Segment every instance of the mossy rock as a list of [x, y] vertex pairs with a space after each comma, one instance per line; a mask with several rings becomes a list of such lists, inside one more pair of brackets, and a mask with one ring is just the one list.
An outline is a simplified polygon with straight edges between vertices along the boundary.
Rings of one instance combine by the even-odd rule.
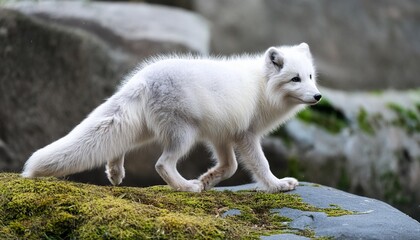
[[419, 132], [420, 132], [420, 103], [416, 103], [415, 108], [416, 109], [409, 109], [399, 105], [391, 102], [387, 104], [388, 108], [395, 112], [396, 116], [395, 120], [392, 122], [394, 125], [402, 127], [406, 129], [408, 133]]
[[[338, 207], [318, 208], [304, 202], [298, 195], [281, 193], [271, 194], [253, 191], [209, 191], [201, 193], [188, 193], [175, 191], [165, 186], [159, 186], [144, 188], [120, 187], [105, 187], [59, 180], [55, 178], [25, 179], [16, 174], [6, 173], [0, 173], [0, 239], [143, 239], [147, 238], [164, 239], [256, 239], [263, 235], [278, 234], [293, 231], [287, 227], [290, 219], [271, 212], [273, 208], [280, 209], [284, 207], [308, 211], [321, 211], [331, 216], [338, 216], [352, 213]], [[310, 231], [294, 231], [294, 234], [310, 237], [314, 237], [314, 233]], [[238, 209], [242, 214], [225, 216], [222, 214], [231, 209]]]
[[314, 105], [300, 112], [297, 116], [298, 119], [306, 123], [310, 124], [314, 124], [317, 126], [321, 127], [327, 131], [333, 134], [337, 134], [341, 132], [341, 130], [349, 126], [348, 120], [340, 110], [335, 108], [324, 96], [321, 101], [316, 105]]

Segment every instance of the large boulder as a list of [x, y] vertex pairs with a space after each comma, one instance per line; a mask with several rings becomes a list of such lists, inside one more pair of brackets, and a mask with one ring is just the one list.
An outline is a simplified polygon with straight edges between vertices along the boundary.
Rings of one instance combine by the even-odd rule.
[[[179, 9], [145, 4], [68, 1], [20, 1], [4, 4], [0, 10], [0, 168], [4, 170], [19, 171], [25, 161], [33, 151], [50, 143], [63, 136], [75, 126], [90, 112], [114, 92], [116, 87], [130, 71], [146, 58], [152, 55], [174, 52], [185, 53], [208, 54], [209, 32], [207, 22], [198, 15]], [[134, 163], [140, 158], [138, 153], [128, 156], [127, 163]], [[90, 173], [83, 176], [87, 182], [99, 177], [95, 174]], [[150, 150], [153, 156], [160, 152], [159, 146], [152, 146]], [[137, 165], [131, 168], [136, 176], [142, 166]], [[155, 171], [144, 171], [144, 179], [148, 179], [147, 173], [155, 174]]]
[[342, 0], [334, 1], [325, 0], [317, 1], [308, 1], [304, 0], [292, 1], [266, 0], [262, 1], [246, 0], [216, 1], [195, 0], [196, 10], [212, 22], [212, 49], [217, 53], [223, 54], [262, 51], [271, 45], [296, 44], [302, 42], [308, 42], [315, 56], [322, 84], [328, 87], [344, 89], [381, 89], [392, 88], [403, 89], [419, 86], [418, 75], [418, 67], [420, 63], [420, 22], [418, 1], [414, 0], [394, 1], [390, 0], [374, 1], [357, 0], [353, 1]]
[[20, 1], [5, 5], [6, 7], [18, 10], [23, 13], [51, 22], [84, 30], [96, 36], [111, 45], [113, 49], [122, 50], [127, 53], [135, 55], [138, 60], [151, 55], [162, 54], [176, 52], [193, 52], [203, 54], [208, 54], [209, 48], [209, 33], [207, 23], [202, 17], [187, 11], [181, 9], [140, 3], [127, 3], [70, 1], [42, 1], [38, 2], [30, 1]]
[[84, 32], [71, 30], [39, 21], [25, 16], [15, 11], [0, 9], [0, 96], [0, 108], [1, 156], [0, 160], [2, 169], [17, 170], [31, 153], [36, 149], [43, 146], [66, 133], [106, 97], [112, 94], [119, 78], [126, 72], [125, 61], [116, 61], [108, 53], [107, 47], [101, 42]]

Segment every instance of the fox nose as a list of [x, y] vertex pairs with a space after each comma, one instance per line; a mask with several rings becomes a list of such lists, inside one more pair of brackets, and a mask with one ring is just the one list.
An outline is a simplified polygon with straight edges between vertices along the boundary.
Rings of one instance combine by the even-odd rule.
[[320, 94], [316, 94], [313, 96], [316, 101], [319, 101], [322, 97], [322, 95]]

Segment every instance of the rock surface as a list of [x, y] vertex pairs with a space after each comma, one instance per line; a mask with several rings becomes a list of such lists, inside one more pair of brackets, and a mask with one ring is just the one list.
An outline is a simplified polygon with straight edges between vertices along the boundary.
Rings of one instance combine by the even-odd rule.
[[[271, 209], [272, 212], [292, 219], [288, 226], [292, 229], [309, 229], [314, 231], [316, 237], [333, 237], [333, 239], [404, 239], [417, 239], [420, 234], [420, 223], [405, 214], [385, 203], [374, 199], [359, 196], [351, 194], [332, 188], [310, 183], [302, 183], [297, 189], [287, 194], [297, 194], [302, 197], [303, 201], [315, 206], [324, 208], [336, 205], [347, 210], [354, 211], [356, 214], [333, 217], [328, 217], [324, 212], [312, 212], [288, 208], [276, 209]], [[305, 237], [294, 235], [290, 233], [271, 236], [265, 236], [261, 239], [310, 239]], [[228, 189], [233, 191], [254, 189], [257, 187], [253, 184], [234, 187], [228, 187], [220, 188], [224, 190]]]
[[262, 51], [273, 45], [296, 44], [302, 42], [308, 42], [316, 59], [321, 82], [324, 86], [347, 90], [362, 89], [385, 89], [389, 88], [406, 89], [412, 87], [419, 87], [418, 74], [418, 67], [420, 63], [420, 8], [417, 0], [405, 0], [401, 1], [383, 0], [378, 2], [358, 0], [354, 1], [339, 0], [335, 1], [322, 0], [318, 1], [308, 1], [304, 0], [292, 1], [266, 0], [262, 1], [246, 0], [233, 0], [229, 1], [219, 0], [212, 1], [204, 0], [196, 0], [196, 11], [202, 14], [212, 22], [212, 49], [217, 53], [236, 53]]
[[38, 18], [68, 26], [83, 29], [95, 35], [99, 38], [107, 42], [115, 48], [120, 49], [139, 57], [146, 57], [151, 55], [178, 52], [190, 51], [202, 54], [208, 54], [209, 48], [209, 33], [207, 23], [202, 17], [187, 11], [181, 9], [140, 3], [91, 2], [77, 1], [42, 1], [38, 2], [30, 1], [21, 1], [5, 5], [9, 8], [14, 9]]

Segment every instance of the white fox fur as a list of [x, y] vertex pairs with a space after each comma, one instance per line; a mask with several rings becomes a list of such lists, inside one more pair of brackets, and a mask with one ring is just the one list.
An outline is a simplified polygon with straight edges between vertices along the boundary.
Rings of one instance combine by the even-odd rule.
[[[109, 180], [115, 185], [120, 184], [124, 176], [124, 154], [141, 145], [151, 141], [158, 141], [165, 149], [156, 164], [156, 169], [162, 178], [172, 187], [177, 190], [198, 192], [211, 188], [221, 181], [233, 175], [237, 168], [235, 152], [239, 154], [239, 160], [265, 191], [272, 192], [292, 190], [299, 184], [295, 178], [278, 179], [272, 174], [260, 144], [260, 138], [283, 123], [306, 105], [317, 103], [321, 97], [316, 85], [316, 75], [309, 47], [305, 42], [295, 46], [270, 47], [264, 54], [238, 56], [230, 58], [217, 58], [171, 57], [158, 58], [143, 65], [129, 77], [116, 93], [96, 109], [67, 135], [34, 153], [25, 164], [22, 176], [27, 177], [52, 176], [62, 176], [94, 168], [107, 163], [106, 170]], [[196, 180], [187, 180], [180, 175], [176, 168], [177, 162], [198, 142], [204, 142], [211, 148], [217, 160], [217, 164]]]

